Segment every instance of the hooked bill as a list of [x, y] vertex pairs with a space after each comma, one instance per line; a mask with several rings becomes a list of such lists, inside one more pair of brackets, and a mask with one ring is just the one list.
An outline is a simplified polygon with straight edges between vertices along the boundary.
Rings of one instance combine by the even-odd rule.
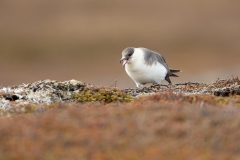
[[125, 65], [128, 61], [126, 58], [124, 61], [123, 59], [122, 66], [123, 67], [125, 67]]

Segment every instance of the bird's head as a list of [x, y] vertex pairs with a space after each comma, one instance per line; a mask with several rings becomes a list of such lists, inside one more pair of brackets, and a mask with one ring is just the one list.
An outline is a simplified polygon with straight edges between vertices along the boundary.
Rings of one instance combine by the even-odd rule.
[[124, 49], [122, 53], [122, 58], [120, 59], [120, 63], [122, 63], [122, 67], [124, 67], [127, 63], [131, 63], [133, 61], [134, 57], [134, 52], [135, 48], [131, 47], [127, 47], [129, 48]]

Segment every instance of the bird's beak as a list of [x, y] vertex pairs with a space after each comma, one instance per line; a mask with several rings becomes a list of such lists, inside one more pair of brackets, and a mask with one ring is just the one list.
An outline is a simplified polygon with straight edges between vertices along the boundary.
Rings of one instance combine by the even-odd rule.
[[[125, 65], [128, 62], [128, 59], [126, 57], [124, 57], [120, 59], [120, 63], [122, 63], [122, 67], [124, 67]], [[123, 63], [122, 62], [123, 62]]]

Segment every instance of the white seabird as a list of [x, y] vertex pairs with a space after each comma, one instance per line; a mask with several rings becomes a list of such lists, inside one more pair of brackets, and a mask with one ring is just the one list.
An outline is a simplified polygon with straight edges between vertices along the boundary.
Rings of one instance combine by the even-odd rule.
[[160, 81], [166, 80], [170, 85], [171, 83], [170, 76], [177, 77], [179, 77], [173, 73], [180, 72], [182, 71], [168, 68], [168, 66], [164, 57], [160, 54], [146, 48], [139, 48], [129, 47], [125, 49], [124, 49], [122, 53], [122, 58], [120, 59], [120, 63], [122, 63], [122, 67], [125, 67], [125, 69], [127, 73], [133, 80], [136, 84], [137, 87], [143, 87], [143, 85], [148, 83], [159, 84], [162, 82]]

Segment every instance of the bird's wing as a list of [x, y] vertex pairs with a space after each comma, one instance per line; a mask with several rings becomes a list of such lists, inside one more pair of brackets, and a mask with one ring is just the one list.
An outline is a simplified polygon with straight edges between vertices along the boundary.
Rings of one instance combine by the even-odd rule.
[[153, 51], [146, 48], [140, 48], [144, 51], [145, 55], [144, 53], [144, 59], [146, 64], [151, 66], [152, 65], [157, 62], [161, 63], [168, 71], [169, 73], [169, 69], [165, 59], [162, 55], [158, 53]]

